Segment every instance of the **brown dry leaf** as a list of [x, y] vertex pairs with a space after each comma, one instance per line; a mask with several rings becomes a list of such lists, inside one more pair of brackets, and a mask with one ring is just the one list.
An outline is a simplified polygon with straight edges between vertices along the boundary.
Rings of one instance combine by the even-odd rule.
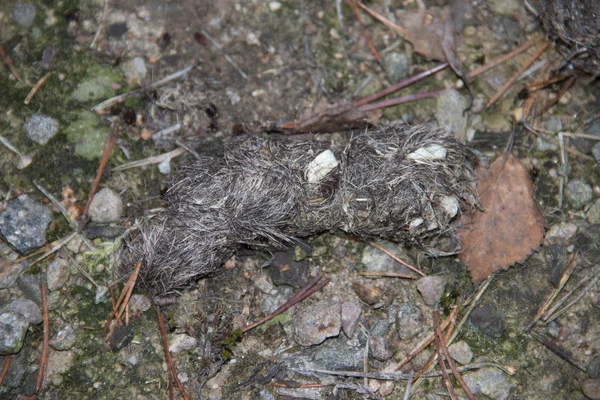
[[458, 257], [467, 265], [474, 283], [478, 284], [499, 270], [508, 268], [515, 263], [522, 263], [534, 251], [538, 249], [543, 239], [545, 220], [534, 197], [534, 188], [527, 170], [512, 153], [507, 152], [495, 160], [489, 169], [479, 168], [476, 172], [481, 205], [485, 211], [477, 211], [464, 222], [468, 232], [463, 234], [463, 250]]

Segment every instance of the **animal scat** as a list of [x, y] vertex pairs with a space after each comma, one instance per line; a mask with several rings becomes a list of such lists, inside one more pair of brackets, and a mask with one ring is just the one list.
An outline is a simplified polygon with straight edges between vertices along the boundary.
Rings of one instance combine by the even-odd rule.
[[[448, 132], [428, 126], [411, 127], [393, 123], [355, 136], [347, 143], [334, 144], [315, 140], [300, 142], [287, 139], [271, 139], [260, 137], [239, 137], [232, 140], [221, 155], [201, 158], [182, 168], [179, 175], [165, 194], [166, 207], [157, 217], [142, 223], [141, 227], [126, 238], [117, 274], [128, 275], [136, 261], [143, 260], [140, 276], [141, 283], [156, 297], [170, 295], [220, 268], [241, 246], [254, 245], [281, 247], [295, 242], [295, 238], [338, 229], [367, 240], [386, 239], [433, 249], [444, 239], [457, 243], [453, 222], [456, 212], [451, 215], [441, 205], [446, 197], [456, 199], [464, 209], [477, 206], [473, 169], [470, 162], [470, 152]], [[324, 150], [331, 150], [339, 164], [317, 182], [309, 183], [306, 178], [306, 167]], [[445, 156], [418, 160], [408, 156], [433, 146], [444, 146]]]

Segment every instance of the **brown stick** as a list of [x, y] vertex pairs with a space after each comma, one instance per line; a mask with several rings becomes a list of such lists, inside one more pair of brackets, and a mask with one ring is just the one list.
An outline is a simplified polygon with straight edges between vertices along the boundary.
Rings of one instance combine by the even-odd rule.
[[[396, 370], [399, 370], [407, 364], [432, 343], [434, 342], [435, 338], [435, 333], [432, 333], [415, 349], [408, 354], [400, 363]], [[450, 315], [445, 319], [441, 325], [442, 332], [452, 321], [454, 321], [459, 309], [460, 308], [456, 307], [452, 311]]]
[[52, 71], [50, 71], [41, 78], [34, 86], [30, 91], [26, 97], [24, 101], [24, 105], [29, 105], [31, 101], [36, 94], [39, 90], [45, 83], [48, 79], [52, 73]]
[[370, 245], [375, 248], [381, 251], [385, 254], [387, 255], [395, 261], [415, 272], [422, 276], [427, 276], [422, 271], [400, 259], [393, 254], [382, 247], [371, 241]]
[[442, 375], [444, 383], [447, 388], [449, 395], [452, 400], [458, 400], [458, 397], [454, 391], [452, 384], [450, 381], [448, 373], [446, 369], [441, 349], [440, 338], [436, 335], [435, 339], [436, 345], [436, 351], [438, 362]]
[[312, 281], [299, 291], [281, 306], [273, 312], [260, 320], [241, 329], [241, 332], [244, 333], [272, 319], [276, 316], [286, 311], [293, 306], [321, 289], [330, 282], [329, 276], [324, 278], [324, 274], [318, 274]]
[[11, 72], [18, 81], [25, 84], [25, 83], [22, 79], [19, 73], [13, 65], [11, 57], [5, 52], [4, 48], [0, 45], [0, 57], [2, 57], [5, 63]]
[[[439, 311], [435, 309], [433, 313], [433, 317], [434, 331], [436, 336], [439, 341], [439, 345], [445, 356], [449, 366], [453, 374], [458, 381], [461, 387], [467, 396], [471, 400], [475, 400], [475, 397], [466, 383], [463, 378], [458, 371], [454, 362], [447, 348], [446, 343], [443, 337], [439, 322]], [[438, 360], [440, 357], [438, 352], [438, 354]]]
[[563, 84], [558, 92], [554, 98], [547, 101], [544, 105], [538, 112], [535, 116], [539, 117], [545, 113], [551, 107], [558, 102], [563, 95], [572, 87], [576, 80], [576, 76], [573, 75]]
[[365, 276], [372, 276], [389, 277], [393, 278], [410, 279], [418, 279], [418, 278], [412, 275], [408, 275], [404, 274], [389, 272], [370, 271], [366, 271], [364, 272], [359, 272], [358, 275]]
[[550, 41], [546, 41], [543, 45], [539, 47], [537, 51], [533, 54], [521, 68], [514, 74], [511, 77], [498, 91], [488, 102], [486, 105], [487, 109], [494, 104], [516, 81], [535, 61], [550, 45], [551, 43]]
[[357, 6], [357, 0], [346, 0], [346, 2], [351, 8], [359, 24], [360, 29], [370, 51], [373, 55], [377, 62], [381, 63], [382, 61], [381, 57], [374, 45], [368, 32], [365, 27], [360, 13]]
[[[141, 268], [142, 263], [139, 261], [124, 287], [122, 292], [117, 302], [116, 306], [120, 310], [113, 310], [110, 317], [105, 326], [103, 334], [105, 334], [108, 329], [113, 318], [117, 321], [119, 320], [128, 303], [136, 283], [139, 272]], [[117, 323], [115, 323], [108, 333], [108, 336], [111, 336], [114, 331], [116, 327]]]
[[408, 78], [389, 87], [381, 91], [374, 94], [361, 99], [353, 103], [354, 107], [359, 107], [366, 104], [388, 95], [413, 84], [442, 70], [448, 67], [448, 63], [442, 63], [442, 64], [423, 72]]
[[119, 134], [119, 128], [117, 124], [113, 124], [109, 135], [107, 138], [100, 163], [91, 191], [81, 217], [80, 222], [78, 229], [78, 232], [81, 232], [86, 222], [86, 217], [92, 200], [98, 188], [101, 178], [110, 156], [113, 148], [117, 141]]
[[359, 110], [365, 112], [389, 107], [409, 102], [435, 97], [447, 89], [440, 89], [434, 91], [422, 93], [413, 94], [395, 98], [390, 99], [375, 103], [368, 104], [363, 106], [359, 107]]
[[[164, 324], [163, 318], [160, 310], [160, 306], [156, 305], [157, 312], [157, 316], [159, 328], [160, 333], [164, 352], [169, 374], [169, 380], [171, 383], [171, 380], [175, 381], [178, 387], [181, 394], [185, 400], [189, 400], [189, 397], [186, 392], [181, 382], [177, 376], [177, 372], [170, 353], [168, 340], [166, 334], [166, 330]], [[170, 392], [170, 397], [172, 394]]]
[[2, 372], [0, 375], [0, 386], [1, 386], [8, 372], [10, 364], [11, 357], [10, 353], [9, 355], [6, 355], [4, 359], [4, 363], [3, 367]]
[[403, 37], [406, 36], [406, 30], [402, 27], [396, 24], [390, 20], [360, 2], [357, 2], [357, 5], [366, 12], [372, 17], [382, 23], [389, 28]]
[[493, 61], [488, 64], [476, 68], [468, 73], [467, 76], [468, 78], [472, 78], [488, 71], [503, 63], [521, 53], [538, 44], [544, 38], [537, 38], [539, 39], [534, 39], [526, 43], [515, 50], [511, 52], [499, 57]]
[[43, 336], [42, 351], [37, 381], [36, 393], [40, 392], [42, 388], [44, 380], [46, 368], [48, 363], [49, 328], [48, 307], [47, 301], [45, 277], [43, 275], [40, 283], [41, 299], [43, 315]]

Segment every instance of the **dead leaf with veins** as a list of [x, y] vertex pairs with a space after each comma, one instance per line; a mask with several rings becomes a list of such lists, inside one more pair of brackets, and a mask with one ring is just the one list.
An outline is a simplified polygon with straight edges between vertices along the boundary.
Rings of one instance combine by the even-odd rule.
[[467, 265], [474, 283], [478, 284], [496, 272], [507, 269], [516, 263], [523, 263], [530, 254], [539, 249], [544, 235], [545, 219], [534, 197], [534, 188], [528, 172], [519, 160], [510, 152], [506, 152], [492, 163], [489, 169], [481, 167], [476, 171], [480, 201], [482, 209], [469, 216], [463, 216], [463, 224], [467, 230], [463, 235], [463, 250], [458, 257]]

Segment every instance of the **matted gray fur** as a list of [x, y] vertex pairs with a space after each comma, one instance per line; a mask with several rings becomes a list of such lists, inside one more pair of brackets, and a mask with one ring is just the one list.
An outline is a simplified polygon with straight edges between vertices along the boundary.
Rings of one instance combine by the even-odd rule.
[[[128, 275], [137, 261], [143, 261], [140, 276], [142, 284], [156, 297], [168, 295], [195, 282], [198, 278], [215, 271], [243, 245], [270, 245], [275, 247], [293, 244], [295, 237], [304, 237], [325, 231], [340, 230], [367, 240], [384, 239], [428, 247], [435, 244], [439, 238], [456, 238], [451, 222], [463, 207], [474, 207], [477, 203], [473, 169], [468, 158], [469, 152], [446, 131], [425, 126], [390, 125], [356, 135], [347, 143], [333, 145], [329, 142], [247, 137], [235, 140], [226, 146], [223, 154], [213, 157], [204, 157], [183, 168], [165, 196], [166, 207], [157, 217], [146, 222], [126, 239], [121, 256], [120, 275]], [[323, 158], [331, 162], [319, 172], [314, 169]]]

